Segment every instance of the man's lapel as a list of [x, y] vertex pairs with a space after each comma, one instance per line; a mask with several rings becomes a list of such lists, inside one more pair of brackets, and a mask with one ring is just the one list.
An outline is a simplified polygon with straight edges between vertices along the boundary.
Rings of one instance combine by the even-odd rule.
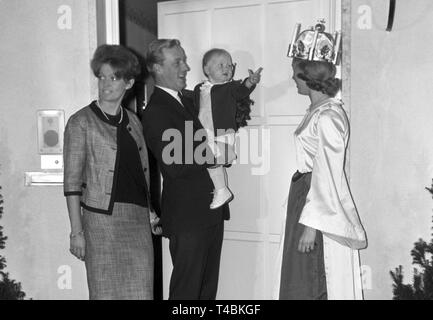
[[156, 94], [162, 99], [162, 104], [166, 105], [180, 113], [185, 117], [189, 119], [190, 118], [191, 118], [190, 112], [187, 111], [182, 104], [171, 95], [162, 89], [155, 87], [154, 92]]
[[182, 104], [171, 95], [165, 91], [155, 86], [154, 93], [159, 95], [163, 99], [164, 103], [168, 105], [178, 112], [181, 113], [185, 120], [193, 121], [193, 125], [198, 129], [203, 128], [199, 120], [194, 111], [194, 106], [192, 100], [188, 97], [184, 95], [181, 95]]

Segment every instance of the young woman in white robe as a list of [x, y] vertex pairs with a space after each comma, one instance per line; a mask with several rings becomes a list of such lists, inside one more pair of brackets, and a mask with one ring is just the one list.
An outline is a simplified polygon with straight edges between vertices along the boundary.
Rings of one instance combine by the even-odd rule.
[[292, 179], [288, 202], [286, 225], [284, 234], [279, 295], [279, 299], [362, 299], [359, 259], [358, 250], [366, 247], [366, 236], [351, 195], [344, 170], [345, 157], [349, 134], [349, 122], [341, 101], [334, 98], [340, 89], [341, 81], [335, 77], [336, 73], [335, 65], [330, 62], [303, 60], [295, 57], [292, 64], [293, 76], [299, 94], [309, 96], [311, 103], [303, 120], [295, 132], [295, 139], [297, 162], [297, 170]]

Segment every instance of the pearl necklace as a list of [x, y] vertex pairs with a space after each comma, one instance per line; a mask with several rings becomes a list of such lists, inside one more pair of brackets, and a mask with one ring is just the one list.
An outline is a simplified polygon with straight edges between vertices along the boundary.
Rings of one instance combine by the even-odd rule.
[[[110, 121], [110, 120], [105, 112], [104, 112], [99, 103], [99, 100], [96, 100], [96, 104], [103, 114], [108, 121]], [[123, 117], [123, 109], [121, 105], [120, 107], [120, 112], [121, 114], [120, 119], [118, 123], [119, 125], [122, 121]]]

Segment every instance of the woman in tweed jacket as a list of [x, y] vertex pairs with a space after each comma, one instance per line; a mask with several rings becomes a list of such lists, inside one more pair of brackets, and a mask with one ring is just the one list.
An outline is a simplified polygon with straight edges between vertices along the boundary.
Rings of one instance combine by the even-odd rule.
[[118, 45], [101, 45], [95, 52], [91, 65], [93, 72], [98, 79], [99, 98], [71, 116], [65, 128], [64, 147], [64, 188], [71, 226], [70, 243], [70, 250], [73, 255], [85, 262], [90, 299], [153, 299], [153, 249], [151, 233], [160, 234], [162, 230], [158, 226], [158, 218], [151, 208], [148, 188], [149, 184], [148, 157], [141, 124], [136, 115], [121, 106], [121, 101], [127, 90], [133, 86], [135, 78], [141, 71], [137, 57], [127, 49]]

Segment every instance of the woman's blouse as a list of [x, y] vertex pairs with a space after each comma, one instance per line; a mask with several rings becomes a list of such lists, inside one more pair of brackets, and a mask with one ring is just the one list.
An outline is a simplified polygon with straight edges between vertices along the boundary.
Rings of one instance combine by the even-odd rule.
[[344, 170], [345, 152], [349, 136], [349, 122], [340, 100], [330, 98], [315, 105], [311, 105], [302, 121], [295, 132], [295, 140], [298, 171], [302, 173], [312, 172], [311, 186], [299, 222], [318, 230], [342, 244], [355, 249], [360, 249], [366, 247], [366, 236], [351, 195]]
[[119, 139], [118, 144], [119, 154], [118, 152], [119, 162], [116, 186], [114, 192], [114, 202], [138, 204], [140, 206], [147, 207], [147, 188], [144, 173], [141, 167], [141, 163], [137, 145], [134, 139], [128, 131], [127, 126], [129, 120], [126, 111], [120, 124], [118, 123], [121, 119], [121, 113], [113, 116], [106, 113], [111, 125], [117, 126], [120, 131], [118, 135]]

